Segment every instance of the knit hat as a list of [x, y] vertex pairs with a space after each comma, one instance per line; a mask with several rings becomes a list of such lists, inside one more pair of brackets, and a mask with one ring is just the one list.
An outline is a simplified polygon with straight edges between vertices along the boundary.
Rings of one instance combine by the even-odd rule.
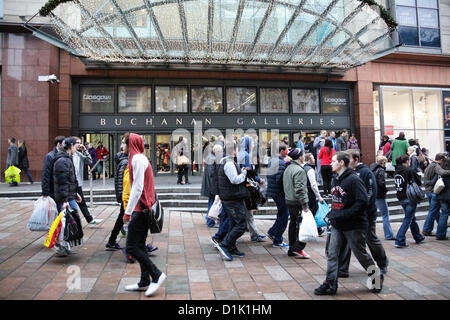
[[303, 151], [299, 148], [293, 148], [288, 152], [287, 156], [288, 155], [291, 159], [296, 160], [301, 156], [303, 155]]

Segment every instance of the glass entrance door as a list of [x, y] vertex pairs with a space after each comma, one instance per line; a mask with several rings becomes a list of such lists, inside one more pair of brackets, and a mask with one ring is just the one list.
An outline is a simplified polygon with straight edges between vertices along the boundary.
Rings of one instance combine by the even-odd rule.
[[173, 165], [171, 159], [172, 148], [171, 147], [171, 134], [157, 134], [156, 137], [155, 147], [156, 163], [156, 170], [157, 174], [171, 174]]
[[[82, 139], [82, 143], [88, 142], [97, 152], [97, 148], [100, 146], [100, 142], [108, 151], [108, 156], [104, 157], [105, 161], [104, 163], [105, 167], [106, 178], [114, 177], [115, 167], [114, 157], [117, 151], [114, 141], [114, 134], [90, 133], [83, 133], [80, 138]], [[95, 163], [91, 164], [95, 166]]]

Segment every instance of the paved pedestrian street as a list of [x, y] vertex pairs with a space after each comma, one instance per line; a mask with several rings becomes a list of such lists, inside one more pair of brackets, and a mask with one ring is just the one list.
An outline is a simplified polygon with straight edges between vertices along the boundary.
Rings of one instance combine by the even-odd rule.
[[[55, 256], [53, 249], [44, 248], [45, 232], [30, 232], [26, 226], [33, 209], [33, 201], [16, 201], [0, 198], [0, 299], [108, 299], [147, 299], [166, 300], [240, 299], [290, 300], [305, 299], [369, 300], [378, 299], [392, 300], [403, 299], [450, 299], [450, 241], [438, 241], [429, 236], [423, 244], [416, 245], [408, 231], [409, 249], [396, 249], [392, 241], [383, 241], [390, 263], [381, 294], [373, 294], [365, 287], [366, 275], [353, 256], [349, 279], [340, 279], [338, 295], [330, 297], [318, 297], [313, 294], [314, 289], [325, 279], [326, 259], [324, 251], [326, 237], [322, 237], [318, 242], [308, 244], [305, 250], [312, 256], [310, 260], [302, 260], [287, 256], [286, 249], [273, 248], [271, 241], [252, 243], [247, 232], [238, 242], [238, 248], [247, 255], [243, 258], [236, 258], [231, 262], [223, 261], [217, 250], [211, 245], [210, 238], [218, 229], [206, 227], [202, 213], [166, 212], [163, 233], [147, 237], [159, 249], [152, 254], [152, 261], [169, 277], [154, 297], [148, 298], [142, 293], [128, 292], [124, 290], [125, 285], [132, 284], [139, 280], [140, 271], [138, 263], [127, 265], [121, 251], [105, 251], [105, 245], [119, 212], [119, 206], [96, 206], [90, 210], [94, 217], [104, 219], [100, 225], [89, 228], [83, 218], [84, 244], [77, 248], [77, 253], [65, 258]], [[257, 219], [256, 223], [261, 232], [266, 232], [274, 221]], [[382, 235], [382, 224], [377, 224], [378, 235]], [[400, 223], [392, 223], [394, 231], [398, 230]], [[121, 239], [119, 243], [124, 247], [126, 239]]]

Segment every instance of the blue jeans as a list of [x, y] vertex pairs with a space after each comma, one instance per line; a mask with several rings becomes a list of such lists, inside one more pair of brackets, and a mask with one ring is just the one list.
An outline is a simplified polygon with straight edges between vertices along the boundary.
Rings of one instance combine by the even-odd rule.
[[323, 183], [321, 172], [321, 159], [318, 159], [317, 157], [317, 165], [316, 174], [316, 178], [318, 185], [322, 185]]
[[235, 201], [222, 201], [222, 204], [229, 217], [229, 230], [225, 237], [221, 242], [220, 245], [224, 247], [231, 252], [236, 250], [236, 243], [237, 239], [243, 235], [245, 231], [247, 225], [246, 220], [247, 208], [246, 208], [243, 200], [239, 200]]
[[289, 214], [289, 210], [285, 201], [285, 197], [281, 195], [276, 195], [278, 196], [272, 197], [276, 204], [278, 211], [276, 220], [272, 227], [267, 231], [268, 235], [272, 237], [274, 244], [280, 244], [284, 241], [282, 236], [286, 229], [288, 224]]
[[414, 239], [417, 243], [423, 241], [424, 237], [420, 233], [420, 232], [415, 216], [417, 205], [417, 203], [412, 202], [408, 199], [404, 199], [399, 201], [405, 212], [405, 216], [402, 224], [397, 234], [395, 244], [402, 246], [406, 245], [406, 233], [408, 229], [410, 229]]
[[221, 212], [219, 215], [219, 220], [220, 220], [219, 224], [219, 228], [217, 232], [213, 237], [214, 238], [219, 242], [221, 242], [225, 237], [229, 230], [229, 217], [227, 213], [224, 208], [223, 206]]
[[390, 219], [388, 207], [386, 200], [387, 199], [376, 199], [375, 203], [377, 208], [381, 212], [383, 221], [383, 227], [385, 238], [386, 240], [390, 240], [394, 238], [394, 234], [390, 224]]
[[22, 170], [27, 176], [30, 183], [33, 183], [33, 180], [31, 175], [28, 169], [29, 168], [23, 168]]
[[[73, 209], [74, 211], [78, 212], [78, 206], [76, 200], [69, 200], [68, 203], [69, 203], [69, 207]], [[57, 204], [56, 202], [58, 213], [61, 212], [63, 203], [62, 202], [58, 202]]]
[[207, 212], [205, 216], [206, 223], [208, 227], [213, 227], [215, 225], [215, 221], [211, 219], [208, 218], [209, 211], [214, 202], [215, 198], [216, 197], [209, 197], [208, 207]]
[[439, 217], [436, 235], [436, 238], [445, 238], [447, 233], [447, 224], [448, 216], [450, 212], [450, 201], [442, 200], [441, 201], [441, 211]]
[[439, 211], [441, 207], [441, 203], [436, 194], [432, 192], [429, 192], [426, 194], [429, 202], [429, 209], [427, 217], [424, 223], [423, 230], [423, 232], [427, 232], [431, 233], [434, 227], [434, 222], [439, 220]]

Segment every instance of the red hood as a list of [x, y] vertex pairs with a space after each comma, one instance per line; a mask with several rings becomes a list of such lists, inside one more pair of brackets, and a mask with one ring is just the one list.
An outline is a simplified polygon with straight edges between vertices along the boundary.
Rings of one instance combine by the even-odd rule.
[[[152, 168], [150, 162], [146, 171], [145, 170], [144, 184], [144, 188], [142, 193], [140, 199], [144, 204], [147, 208], [151, 208], [155, 201], [154, 181], [153, 176]], [[133, 171], [132, 160], [135, 155], [144, 153], [144, 142], [143, 137], [137, 134], [130, 133], [129, 142], [129, 176], [131, 186], [133, 181]], [[134, 211], [143, 211], [138, 203]]]

